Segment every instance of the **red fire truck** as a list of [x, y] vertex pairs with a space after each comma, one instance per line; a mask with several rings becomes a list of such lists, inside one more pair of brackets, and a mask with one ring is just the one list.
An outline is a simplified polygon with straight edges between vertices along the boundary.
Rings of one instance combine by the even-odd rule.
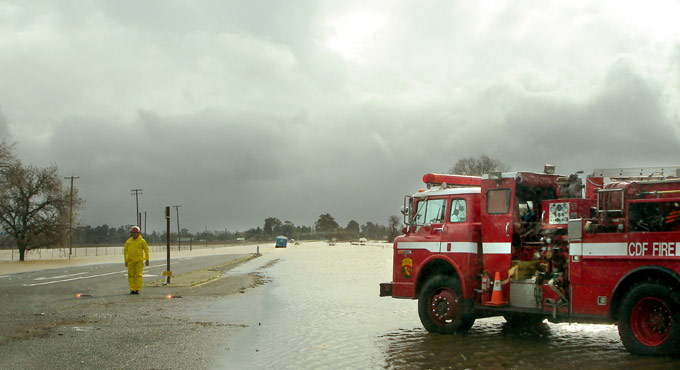
[[427, 188], [404, 198], [404, 234], [394, 240], [392, 283], [380, 283], [380, 295], [418, 300], [419, 317], [428, 332], [451, 333], [468, 330], [478, 318], [502, 316], [511, 324], [532, 325], [547, 319], [552, 322], [617, 323], [623, 345], [632, 353], [652, 355], [678, 354], [680, 347], [680, 167], [605, 169], [597, 170], [585, 177], [578, 174], [563, 176], [554, 174], [554, 166], [547, 165], [544, 173], [521, 172], [505, 173], [493, 172], [480, 177], [437, 174], [427, 174], [422, 178]]

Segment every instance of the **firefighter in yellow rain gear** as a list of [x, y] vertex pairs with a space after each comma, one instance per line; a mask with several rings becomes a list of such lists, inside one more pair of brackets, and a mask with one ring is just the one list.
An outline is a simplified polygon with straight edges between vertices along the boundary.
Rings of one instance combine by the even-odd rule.
[[124, 249], [124, 261], [128, 271], [128, 279], [130, 290], [130, 294], [139, 294], [142, 288], [143, 276], [143, 261], [145, 261], [146, 266], [149, 266], [149, 249], [145, 240], [141, 237], [139, 227], [133, 226], [130, 231], [131, 237], [126, 241]]

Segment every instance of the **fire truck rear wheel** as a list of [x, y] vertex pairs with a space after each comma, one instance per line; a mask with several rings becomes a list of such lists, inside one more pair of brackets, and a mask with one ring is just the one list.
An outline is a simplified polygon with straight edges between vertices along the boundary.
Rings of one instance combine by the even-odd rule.
[[632, 353], [644, 355], [677, 355], [680, 342], [680, 303], [674, 297], [670, 289], [662, 284], [651, 282], [646, 282], [635, 285], [625, 297], [622, 303], [618, 318], [618, 328], [621, 340], [628, 351]]
[[428, 332], [448, 334], [467, 331], [471, 328], [475, 320], [469, 313], [470, 309], [466, 304], [464, 304], [461, 285], [459, 280], [456, 276], [436, 275], [426, 282], [419, 297], [418, 304], [419, 314], [421, 322]]

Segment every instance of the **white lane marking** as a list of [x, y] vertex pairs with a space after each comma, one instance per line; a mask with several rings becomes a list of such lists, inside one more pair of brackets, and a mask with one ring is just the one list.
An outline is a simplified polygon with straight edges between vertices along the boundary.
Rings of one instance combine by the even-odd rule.
[[29, 284], [25, 284], [24, 286], [37, 286], [50, 284], [59, 283], [77, 280], [84, 279], [88, 279], [92, 278], [106, 276], [121, 273], [126, 273], [125, 269], [124, 271], [119, 271], [108, 273], [95, 275], [85, 276], [80, 276], [67, 279], [50, 281], [46, 282]]
[[39, 280], [37, 281], [52, 279], [59, 279], [74, 276], [85, 274], [87, 274], [87, 272], [79, 272], [81, 273], [76, 273], [72, 274], [62, 275], [50, 277], [42, 277], [36, 278], [33, 280]]
[[[127, 270], [122, 270], [124, 271], [120, 271], [95, 275], [85, 276], [79, 276], [71, 278], [61, 280], [57, 280], [45, 282], [29, 284], [23, 284], [27, 287], [33, 286], [37, 286], [65, 282], [83, 279], [86, 279], [111, 275], [121, 273], [125, 274], [127, 277]], [[157, 265], [145, 266], [145, 268], [160, 267], [166, 266], [166, 264], [161, 264]], [[153, 277], [157, 275], [142, 275], [144, 276]]]

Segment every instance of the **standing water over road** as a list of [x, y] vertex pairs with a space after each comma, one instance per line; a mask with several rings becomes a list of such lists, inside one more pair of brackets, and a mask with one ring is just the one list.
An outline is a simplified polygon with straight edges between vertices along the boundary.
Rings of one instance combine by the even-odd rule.
[[270, 280], [267, 284], [225, 299], [210, 310], [218, 310], [232, 322], [243, 324], [244, 328], [223, 346], [224, 350], [215, 354], [211, 368], [247, 369], [396, 369], [441, 368], [464, 369], [590, 369], [623, 368], [665, 369], [680, 368], [680, 360], [673, 358], [653, 358], [630, 355], [620, 342], [615, 325], [545, 324], [527, 331], [511, 327], [501, 318], [478, 319], [470, 332], [463, 335], [436, 335], [427, 333], [419, 322], [416, 301], [379, 297], [379, 283], [391, 280], [392, 249], [388, 243], [361, 246], [342, 243], [332, 246], [322, 243], [304, 243], [283, 249], [265, 249], [262, 257], [232, 270], [231, 274], [259, 272]]

